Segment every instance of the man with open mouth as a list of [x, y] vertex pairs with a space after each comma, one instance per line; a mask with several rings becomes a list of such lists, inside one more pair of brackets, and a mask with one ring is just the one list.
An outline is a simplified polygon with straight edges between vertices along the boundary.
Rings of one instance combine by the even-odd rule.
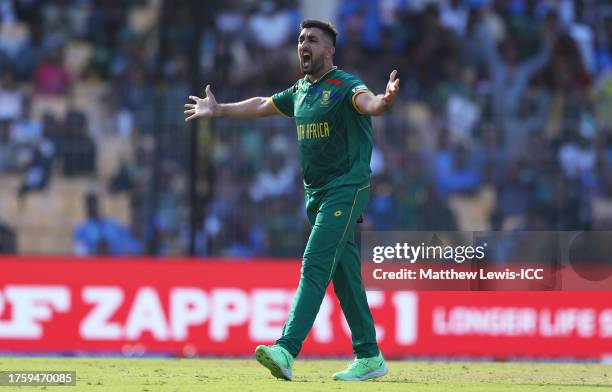
[[308, 217], [312, 229], [303, 254], [300, 280], [291, 310], [280, 337], [273, 346], [257, 346], [255, 358], [277, 378], [292, 380], [293, 361], [297, 356], [318, 312], [328, 285], [331, 281], [352, 334], [352, 344], [356, 359], [346, 370], [334, 374], [333, 379], [344, 381], [361, 381], [384, 376], [388, 371], [377, 344], [373, 319], [367, 301], [361, 277], [359, 252], [354, 233], [357, 221], [366, 206], [369, 197], [370, 161], [372, 150], [372, 133], [371, 116], [382, 114], [391, 108], [399, 88], [396, 69], [392, 71], [384, 94], [375, 95], [356, 77], [334, 66], [333, 61], [336, 44], [337, 31], [330, 23], [309, 19], [301, 22], [297, 48], [301, 70], [306, 75], [291, 87], [270, 97], [255, 97], [240, 102], [218, 104], [208, 84], [205, 90], [205, 97], [189, 96], [193, 102], [185, 105], [186, 121], [202, 117], [254, 118], [281, 114], [295, 118]]

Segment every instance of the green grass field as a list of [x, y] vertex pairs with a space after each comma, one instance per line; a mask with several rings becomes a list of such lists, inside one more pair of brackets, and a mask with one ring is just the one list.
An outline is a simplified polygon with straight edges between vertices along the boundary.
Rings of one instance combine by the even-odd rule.
[[294, 369], [294, 381], [290, 382], [273, 379], [267, 370], [258, 365], [255, 360], [233, 359], [126, 359], [86, 358], [0, 358], [0, 370], [73, 370], [77, 372], [77, 386], [32, 387], [0, 388], [0, 392], [4, 390], [111, 391], [234, 391], [248, 392], [275, 391], [441, 391], [446, 392], [483, 391], [543, 391], [612, 391], [612, 366], [595, 364], [498, 363], [482, 362], [450, 362], [388, 361], [390, 373], [377, 381], [359, 382], [337, 382], [331, 380], [331, 374], [345, 366], [347, 361], [316, 360], [298, 360]]

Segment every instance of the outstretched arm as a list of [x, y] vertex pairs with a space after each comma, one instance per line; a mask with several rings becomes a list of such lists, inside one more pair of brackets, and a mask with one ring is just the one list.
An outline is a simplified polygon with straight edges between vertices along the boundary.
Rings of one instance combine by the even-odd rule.
[[386, 88], [385, 94], [375, 95], [369, 92], [360, 94], [355, 98], [356, 107], [360, 113], [371, 115], [381, 115], [392, 107], [394, 101], [399, 90], [399, 84], [400, 80], [396, 78], [397, 74], [397, 70], [393, 70], [390, 75], [390, 78]]
[[265, 97], [256, 97], [234, 103], [218, 104], [210, 88], [207, 84], [205, 91], [205, 97], [189, 96], [189, 99], [196, 103], [186, 103], [184, 113], [186, 117], [185, 121], [189, 121], [196, 118], [205, 117], [251, 118], [268, 116], [280, 114], [274, 107], [269, 98]]

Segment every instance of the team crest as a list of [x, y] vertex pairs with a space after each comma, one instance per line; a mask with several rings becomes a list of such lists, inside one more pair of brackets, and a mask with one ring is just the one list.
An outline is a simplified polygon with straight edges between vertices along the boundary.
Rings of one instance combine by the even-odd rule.
[[328, 106], [330, 101], [331, 95], [331, 90], [323, 90], [322, 94], [321, 105], [323, 107], [324, 107]]

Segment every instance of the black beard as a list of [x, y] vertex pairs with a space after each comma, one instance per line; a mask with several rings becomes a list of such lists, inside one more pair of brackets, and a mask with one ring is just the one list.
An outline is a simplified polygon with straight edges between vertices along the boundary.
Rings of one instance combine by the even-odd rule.
[[317, 74], [323, 67], [323, 59], [322, 57], [318, 59], [320, 61], [315, 61], [311, 53], [311, 58], [310, 63], [311, 63], [309, 71], [305, 71], [303, 67], [303, 61], [300, 61], [300, 67], [303, 74], [308, 75]]

